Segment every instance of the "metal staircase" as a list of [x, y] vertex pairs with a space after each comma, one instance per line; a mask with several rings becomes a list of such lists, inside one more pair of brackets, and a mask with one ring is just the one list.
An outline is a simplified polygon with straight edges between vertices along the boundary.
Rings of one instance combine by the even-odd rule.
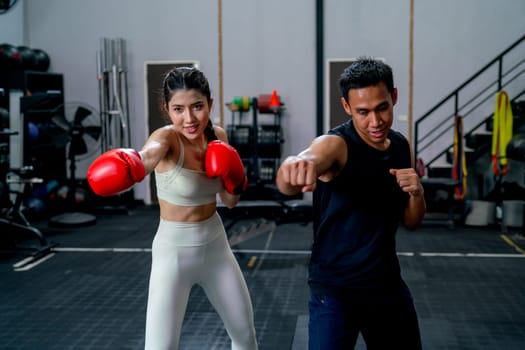
[[[495, 97], [498, 91], [505, 90], [509, 96], [513, 107], [520, 105], [525, 98], [525, 34], [516, 41], [473, 75], [415, 121], [414, 127], [414, 164], [418, 164], [418, 160], [424, 164], [425, 175], [422, 181], [424, 186], [432, 191], [444, 191], [451, 197], [445, 205], [450, 207], [453, 203], [453, 197], [454, 187], [458, 185], [452, 178], [454, 134], [454, 120], [455, 116], [461, 116], [463, 121], [463, 134], [465, 142], [465, 154], [469, 178], [476, 177], [476, 164], [481, 158], [490, 156]], [[519, 132], [525, 123], [525, 116], [515, 115], [514, 133]], [[479, 196], [475, 191], [467, 191], [467, 199]], [[452, 212], [449, 211], [447, 219], [450, 225]]]

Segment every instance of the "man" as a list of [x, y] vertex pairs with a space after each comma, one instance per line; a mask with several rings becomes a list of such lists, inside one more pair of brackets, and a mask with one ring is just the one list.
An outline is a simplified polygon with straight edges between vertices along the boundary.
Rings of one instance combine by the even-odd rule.
[[311, 293], [309, 305], [309, 349], [352, 349], [360, 332], [369, 349], [420, 349], [421, 345], [417, 316], [410, 291], [402, 278], [396, 252], [395, 235], [400, 223], [412, 230], [419, 225], [426, 210], [423, 189], [418, 176], [411, 166], [411, 152], [407, 140], [398, 132], [391, 130], [393, 119], [393, 108], [397, 101], [397, 90], [394, 86], [392, 68], [380, 60], [362, 56], [344, 70], [339, 81], [342, 94], [341, 103], [350, 119], [327, 133], [314, 139], [308, 148], [298, 154], [285, 159], [278, 171], [276, 182], [282, 194], [291, 195], [309, 191], [313, 191], [313, 223], [314, 235], [308, 281]]

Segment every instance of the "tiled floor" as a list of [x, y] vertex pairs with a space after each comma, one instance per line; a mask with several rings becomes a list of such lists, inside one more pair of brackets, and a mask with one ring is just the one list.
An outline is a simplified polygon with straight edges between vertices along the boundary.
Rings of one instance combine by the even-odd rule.
[[[158, 218], [157, 207], [136, 207], [127, 214], [98, 213], [96, 226], [71, 229], [41, 227], [48, 239], [58, 244], [47, 259], [27, 270], [15, 271], [13, 265], [28, 255], [27, 251], [11, 248], [6, 230], [2, 227], [2, 250], [0, 256], [0, 348], [12, 350], [83, 349], [143, 349], [143, 343], [148, 276], [151, 259], [150, 249]], [[502, 236], [497, 227], [486, 228], [458, 227], [452, 232], [445, 227], [425, 225], [416, 232], [400, 231], [398, 235], [398, 252], [403, 274], [414, 295], [420, 323], [424, 349], [525, 349], [525, 243], [511, 233]], [[255, 312], [255, 325], [261, 350], [305, 349], [306, 337], [308, 288], [306, 284], [308, 253], [311, 240], [311, 224], [285, 223], [244, 217], [241, 221], [225, 220], [230, 237], [245, 241], [233, 246], [250, 290]], [[230, 349], [229, 340], [220, 320], [205, 297], [201, 289], [197, 287], [192, 291], [183, 328], [180, 349]], [[360, 340], [356, 349], [365, 349]], [[21, 244], [35, 243], [29, 240]]]

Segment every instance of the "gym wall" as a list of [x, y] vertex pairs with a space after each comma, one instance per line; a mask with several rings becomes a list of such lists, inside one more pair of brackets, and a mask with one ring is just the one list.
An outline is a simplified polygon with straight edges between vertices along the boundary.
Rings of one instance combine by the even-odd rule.
[[25, 0], [20, 0], [5, 13], [0, 16], [0, 43], [12, 43], [16, 45], [22, 45], [26, 41], [25, 38], [24, 11], [23, 13], [24, 3]]
[[[206, 2], [206, 11], [202, 11], [202, 2], [183, 0], [134, 1], [126, 2], [95, 0], [90, 1], [20, 0], [19, 5], [25, 6], [24, 45], [45, 49], [51, 55], [51, 71], [64, 73], [66, 98], [97, 106], [96, 55], [101, 37], [123, 37], [128, 44], [130, 114], [132, 122], [132, 147], [141, 148], [147, 134], [143, 127], [147, 118], [144, 89], [144, 61], [196, 60], [209, 77], [216, 103], [219, 95], [217, 12], [217, 1]], [[297, 152], [306, 146], [316, 134], [316, 61], [315, 0], [263, 1], [223, 0], [223, 84], [225, 102], [239, 95], [256, 96], [276, 89], [288, 106], [283, 120], [284, 139], [283, 156]], [[525, 2], [521, 0], [506, 0], [502, 3], [485, 0], [443, 1], [419, 0], [415, 2], [414, 93], [414, 117], [419, 116], [525, 32]], [[400, 94], [395, 117], [408, 114], [408, 57], [409, 1], [373, 0], [324, 0], [324, 60], [371, 55], [385, 58], [393, 67]], [[406, 133], [407, 123], [397, 118], [393, 127]], [[137, 186], [136, 197], [146, 198], [145, 184]], [[220, 109], [217, 102], [212, 115], [218, 120]]]

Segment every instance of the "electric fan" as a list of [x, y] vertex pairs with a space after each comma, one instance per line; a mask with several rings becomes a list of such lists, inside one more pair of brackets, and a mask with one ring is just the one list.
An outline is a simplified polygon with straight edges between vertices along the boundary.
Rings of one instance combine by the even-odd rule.
[[[58, 108], [57, 112], [51, 119], [53, 123], [63, 130], [67, 140], [66, 149], [67, 158], [69, 163], [70, 176], [68, 182], [67, 190], [64, 194], [69, 209], [74, 209], [77, 205], [79, 199], [77, 191], [78, 185], [76, 175], [77, 161], [85, 160], [98, 153], [100, 148], [102, 129], [98, 112], [92, 107], [86, 104], [78, 102], [69, 102]], [[96, 222], [96, 218], [88, 214], [77, 212], [67, 212], [62, 214], [55, 216], [50, 219], [50, 224], [56, 226], [80, 226], [91, 225]]]

